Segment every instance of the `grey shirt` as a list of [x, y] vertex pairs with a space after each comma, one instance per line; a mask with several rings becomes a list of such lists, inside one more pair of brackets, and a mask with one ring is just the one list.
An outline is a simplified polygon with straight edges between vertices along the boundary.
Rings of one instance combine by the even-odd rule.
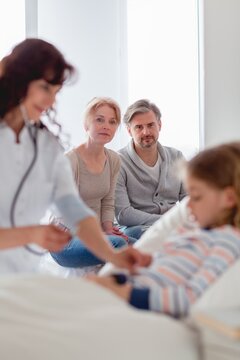
[[176, 202], [181, 200], [186, 194], [181, 181], [176, 174], [175, 162], [183, 158], [182, 153], [174, 148], [163, 146], [158, 142], [158, 150], [161, 158], [160, 167], [160, 172], [159, 181], [156, 181], [142, 164], [141, 160], [134, 149], [132, 140], [128, 145], [119, 151], [121, 159], [121, 166], [116, 188], [115, 201], [115, 213], [118, 224], [127, 226], [144, 225], [151, 225], [160, 218], [160, 216], [172, 207]]

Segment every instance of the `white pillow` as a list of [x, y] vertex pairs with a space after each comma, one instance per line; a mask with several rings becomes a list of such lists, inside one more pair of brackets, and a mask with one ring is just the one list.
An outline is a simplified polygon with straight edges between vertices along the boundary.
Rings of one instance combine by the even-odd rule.
[[152, 253], [160, 250], [163, 243], [168, 240], [169, 235], [176, 230], [179, 226], [183, 226], [185, 228], [192, 229], [197, 226], [192, 217], [190, 213], [190, 210], [187, 206], [188, 201], [189, 197], [185, 197], [180, 203], [178, 203], [168, 211], [157, 221], [150, 227], [148, 229], [135, 244], [134, 246], [142, 251], [144, 251]]
[[[181, 202], [177, 204], [168, 211], [145, 232], [141, 237], [133, 246], [144, 252], [151, 253], [156, 251], [160, 251], [163, 243], [168, 240], [169, 235], [174, 231], [180, 226], [191, 229], [197, 225], [193, 220], [187, 206], [188, 198], [189, 197], [185, 197]], [[127, 271], [123, 269], [118, 269], [108, 262], [102, 269], [98, 274], [104, 276], [118, 271], [125, 272]]]
[[240, 307], [240, 280], [239, 282], [240, 274], [240, 259], [238, 259], [217, 281], [210, 286], [203, 295], [192, 307], [192, 312], [209, 308], [217, 308]]

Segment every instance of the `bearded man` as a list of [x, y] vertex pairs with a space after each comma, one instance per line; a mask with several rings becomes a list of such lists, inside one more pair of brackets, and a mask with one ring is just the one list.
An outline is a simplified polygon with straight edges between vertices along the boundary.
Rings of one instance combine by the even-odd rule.
[[141, 99], [129, 106], [124, 116], [123, 120], [132, 139], [128, 145], [119, 151], [121, 159], [121, 166], [116, 188], [115, 201], [115, 211], [116, 219], [122, 230], [127, 235], [138, 239], [146, 229], [156, 221], [168, 210], [186, 195], [182, 182], [178, 177], [176, 173], [176, 162], [183, 158], [183, 154], [174, 148], [161, 145], [158, 140], [161, 129], [161, 113], [158, 107], [153, 103], [145, 99]]

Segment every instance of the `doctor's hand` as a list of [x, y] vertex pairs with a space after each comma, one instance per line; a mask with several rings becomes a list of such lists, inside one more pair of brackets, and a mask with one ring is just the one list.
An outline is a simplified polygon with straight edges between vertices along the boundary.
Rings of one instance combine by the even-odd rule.
[[146, 267], [150, 265], [152, 259], [151, 255], [143, 253], [136, 249], [131, 246], [127, 246], [129, 247], [125, 247], [122, 249], [114, 252], [114, 253], [109, 260], [110, 261], [115, 265], [120, 268], [124, 268], [128, 269], [133, 274], [138, 266], [142, 267]]
[[26, 243], [35, 243], [43, 248], [53, 252], [61, 251], [66, 244], [70, 241], [71, 237], [70, 232], [62, 229], [54, 225], [50, 224], [51, 225], [45, 225], [29, 226], [21, 229], [25, 229]]

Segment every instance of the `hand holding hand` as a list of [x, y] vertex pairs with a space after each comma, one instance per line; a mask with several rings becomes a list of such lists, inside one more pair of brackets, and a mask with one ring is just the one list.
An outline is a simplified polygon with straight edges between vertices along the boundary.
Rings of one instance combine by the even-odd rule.
[[132, 274], [137, 266], [143, 267], [146, 267], [150, 265], [152, 259], [151, 255], [142, 253], [138, 250], [130, 246], [129, 247], [122, 249], [117, 252], [115, 252], [113, 257], [110, 261], [116, 265], [117, 267], [124, 268], [128, 269]]

